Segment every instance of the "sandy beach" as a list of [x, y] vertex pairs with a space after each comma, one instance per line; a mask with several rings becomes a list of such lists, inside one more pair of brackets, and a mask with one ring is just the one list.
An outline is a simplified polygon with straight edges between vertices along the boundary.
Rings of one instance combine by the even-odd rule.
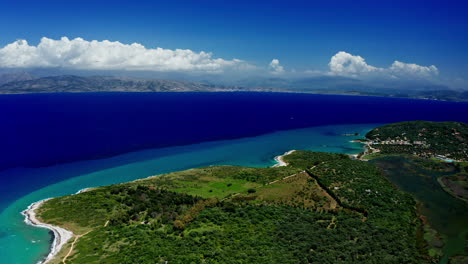
[[93, 187], [86, 187], [88, 188], [84, 188], [76, 192], [75, 195], [78, 194], [83, 193], [89, 191], [93, 189]]
[[46, 258], [38, 263], [46, 264], [59, 252], [65, 243], [75, 235], [72, 232], [62, 228], [48, 224], [40, 222], [36, 217], [35, 210], [41, 206], [44, 202], [49, 199], [45, 199], [32, 204], [24, 211], [22, 213], [25, 217], [26, 224], [37, 227], [45, 228], [51, 230], [53, 233], [53, 242], [51, 246], [50, 251]]
[[283, 157], [292, 153], [297, 150], [291, 150], [287, 152], [286, 152], [282, 155], [277, 156], [273, 159], [278, 163], [274, 165], [271, 167], [278, 167], [287, 166], [288, 164], [284, 161]]

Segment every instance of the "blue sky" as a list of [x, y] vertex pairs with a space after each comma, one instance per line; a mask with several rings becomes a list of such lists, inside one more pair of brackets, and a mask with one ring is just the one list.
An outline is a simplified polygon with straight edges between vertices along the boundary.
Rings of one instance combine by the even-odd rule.
[[34, 1], [2, 0], [0, 6], [0, 48], [21, 38], [27, 40], [30, 45], [37, 45], [42, 37], [59, 40], [63, 35], [71, 39], [79, 37], [85, 40], [109, 40], [129, 44], [136, 42], [148, 48], [161, 47], [167, 49], [189, 49], [195, 52], [205, 51], [213, 53], [213, 57], [228, 60], [235, 58], [260, 67], [266, 66], [274, 59], [278, 59], [285, 70], [307, 71], [328, 71], [330, 58], [340, 51], [361, 56], [370, 65], [383, 68], [389, 67], [395, 60], [425, 66], [435, 65], [443, 78], [468, 78], [468, 4], [464, 1], [285, 1], [91, 1]]

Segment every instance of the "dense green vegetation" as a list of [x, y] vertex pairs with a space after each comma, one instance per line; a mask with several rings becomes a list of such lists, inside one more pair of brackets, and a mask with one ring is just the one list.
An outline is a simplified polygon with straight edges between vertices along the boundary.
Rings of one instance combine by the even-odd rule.
[[[101, 228], [93, 232], [79, 243], [77, 248], [80, 258], [75, 259], [74, 263], [90, 263], [99, 261], [99, 263], [153, 263], [157, 260], [175, 263], [328, 263], [374, 263], [378, 258], [387, 263], [416, 263], [413, 250], [407, 247], [405, 241], [400, 241], [400, 234], [377, 229], [368, 222], [362, 222], [361, 218], [344, 213], [332, 214], [323, 214], [291, 207], [246, 205], [233, 208], [229, 206], [222, 206], [206, 209], [184, 231], [176, 230], [162, 231], [147, 225], [122, 226]], [[116, 250], [115, 254], [109, 255], [111, 249]], [[88, 252], [84, 257], [80, 252]], [[108, 244], [111, 248], [101, 247]], [[332, 222], [336, 223], [328, 228]]]
[[457, 122], [438, 122], [416, 121], [403, 122], [385, 125], [374, 129], [366, 134], [366, 138], [373, 142], [373, 147], [378, 149], [384, 154], [400, 153], [415, 154], [424, 157], [435, 157], [439, 155], [449, 159], [464, 160], [468, 160], [468, 124]]
[[[414, 209], [415, 203], [410, 195], [399, 192], [390, 187], [390, 183], [382, 176], [378, 168], [371, 164], [356, 160], [352, 160], [341, 154], [327, 154], [322, 161], [316, 156], [319, 153], [312, 153], [308, 156], [307, 152], [298, 152], [286, 157], [287, 162], [291, 161], [291, 164], [301, 164], [305, 168], [310, 167], [307, 171], [317, 178], [324, 188], [328, 190], [340, 203], [343, 207], [352, 209], [363, 214], [368, 222], [373, 224], [379, 228], [384, 228], [393, 233], [399, 233], [402, 238], [408, 238], [407, 245], [415, 246], [415, 233], [420, 223], [416, 219], [416, 215]], [[310, 164], [297, 162], [306, 160], [310, 160]], [[311, 167], [308, 166], [315, 164]]]
[[415, 213], [415, 202], [411, 197], [396, 189], [384, 178], [376, 167], [363, 161], [351, 160], [346, 155], [303, 151], [297, 151], [285, 157], [290, 166], [271, 168], [248, 168], [233, 166], [215, 166], [172, 173], [127, 183], [97, 188], [84, 193], [52, 199], [45, 203], [38, 213], [44, 221], [66, 227], [78, 234], [86, 234], [77, 240], [66, 263], [172, 263], [419, 263], [429, 260], [423, 255], [423, 245], [416, 240], [420, 222]]

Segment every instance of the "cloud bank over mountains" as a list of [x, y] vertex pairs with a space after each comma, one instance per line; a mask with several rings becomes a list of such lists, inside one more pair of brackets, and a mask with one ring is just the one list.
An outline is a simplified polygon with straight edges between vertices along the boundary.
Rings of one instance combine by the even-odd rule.
[[138, 43], [124, 44], [117, 41], [88, 41], [81, 38], [69, 39], [63, 36], [59, 41], [43, 37], [37, 46], [30, 46], [26, 40], [18, 40], [0, 49], [0, 67], [9, 68], [57, 67], [73, 69], [112, 70], [128, 70], [163, 71], [183, 71], [215, 73], [221, 73], [227, 70], [247, 70], [254, 67], [243, 61], [237, 59], [227, 60], [213, 57], [212, 53], [202, 52], [198, 53], [187, 49], [178, 49], [174, 50], [161, 48], [149, 49]]
[[390, 67], [386, 68], [381, 68], [370, 65], [366, 63], [365, 59], [360, 56], [356, 56], [343, 51], [340, 51], [331, 58], [329, 65], [331, 75], [335, 75], [358, 78], [374, 77], [393, 78], [405, 78], [430, 79], [435, 77], [440, 73], [435, 65], [428, 66], [422, 66], [415, 64], [405, 63], [398, 61], [394, 61]]
[[284, 67], [280, 65], [280, 63], [278, 59], [274, 59], [270, 62], [269, 67], [269, 69], [272, 74], [281, 74], [285, 72], [284, 69]]
[[424, 66], [396, 61], [387, 68], [380, 68], [367, 64], [364, 58], [341, 51], [332, 56], [328, 65], [330, 71], [320, 71], [312, 70], [300, 72], [287, 70], [280, 63], [279, 59], [273, 59], [268, 66], [257, 66], [238, 59], [231, 59], [215, 58], [212, 53], [202, 51], [198, 53], [188, 49], [179, 49], [147, 48], [139, 43], [126, 44], [116, 41], [110, 41], [106, 40], [100, 41], [93, 40], [89, 41], [79, 38], [71, 39], [64, 37], [58, 40], [43, 37], [37, 46], [31, 45], [25, 40], [18, 40], [0, 48], [0, 68], [60, 68], [72, 70], [86, 70], [172, 72], [210, 74], [256, 73], [256, 74], [288, 77], [301, 75], [306, 76], [314, 75], [321, 76], [341, 76], [362, 79], [374, 78], [393, 79], [400, 79], [431, 80], [437, 77], [439, 72], [436, 66]]

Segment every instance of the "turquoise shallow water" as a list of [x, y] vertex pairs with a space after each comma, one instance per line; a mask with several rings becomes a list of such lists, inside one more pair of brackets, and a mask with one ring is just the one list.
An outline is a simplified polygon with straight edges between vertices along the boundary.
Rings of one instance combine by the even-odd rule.
[[362, 135], [379, 124], [353, 124], [315, 127], [277, 132], [254, 137], [231, 140], [209, 142], [192, 145], [140, 151], [126, 154], [107, 159], [76, 162], [41, 168], [27, 169], [17, 169], [3, 172], [1, 177], [14, 177], [19, 174], [28, 174], [33, 175], [37, 178], [65, 178], [60, 176], [68, 173], [79, 174], [70, 179], [55, 183], [44, 188], [35, 191], [9, 204], [2, 204], [3, 210], [0, 214], [0, 263], [23, 264], [35, 263], [40, 260], [48, 253], [51, 237], [48, 230], [27, 226], [23, 221], [24, 219], [20, 212], [33, 202], [46, 198], [72, 194], [83, 188], [125, 182], [154, 175], [185, 169], [210, 165], [224, 164], [261, 167], [271, 166], [275, 164], [274, 157], [292, 149], [310, 150], [353, 154], [362, 151], [362, 144], [349, 142], [360, 137], [342, 135], [357, 132]]

